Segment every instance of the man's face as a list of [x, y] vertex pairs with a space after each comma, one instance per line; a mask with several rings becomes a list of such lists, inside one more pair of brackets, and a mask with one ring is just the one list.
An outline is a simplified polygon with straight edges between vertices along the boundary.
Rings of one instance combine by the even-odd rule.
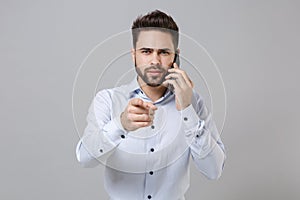
[[135, 62], [136, 68], [137, 73], [144, 83], [150, 86], [155, 87], [159, 86], [163, 82], [165, 77], [167, 74], [167, 70], [172, 66], [175, 54], [174, 47], [171, 34], [166, 32], [162, 32], [157, 30], [148, 30], [146, 31], [141, 31], [138, 37], [135, 50], [132, 50], [132, 54], [133, 62]]

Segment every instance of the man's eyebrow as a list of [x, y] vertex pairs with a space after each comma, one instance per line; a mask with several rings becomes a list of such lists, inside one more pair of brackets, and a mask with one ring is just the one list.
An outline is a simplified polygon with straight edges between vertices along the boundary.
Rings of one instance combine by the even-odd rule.
[[137, 49], [140, 50], [153, 50], [153, 48], [141, 47], [143, 48]]
[[[160, 49], [156, 49], [159, 51], [173, 51], [171, 49], [167, 48], [164, 48]], [[152, 48], [143, 47], [141, 48], [137, 50], [155, 50]]]
[[157, 49], [160, 51], [170, 51], [172, 50], [168, 48], [165, 48], [161, 49]]

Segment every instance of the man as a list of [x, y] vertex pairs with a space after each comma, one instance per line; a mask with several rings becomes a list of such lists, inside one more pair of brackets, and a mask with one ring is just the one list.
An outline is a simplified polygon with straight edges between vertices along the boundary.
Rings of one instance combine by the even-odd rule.
[[189, 186], [189, 160], [190, 154], [198, 170], [210, 179], [218, 179], [222, 172], [225, 158], [224, 147], [218, 132], [209, 112], [208, 112], [200, 95], [193, 90], [193, 84], [188, 75], [183, 69], [179, 68], [178, 28], [171, 16], [157, 10], [137, 18], [132, 24], [133, 48], [131, 52], [137, 76], [130, 84], [110, 89], [106, 89], [98, 92], [89, 110], [87, 120], [88, 124], [83, 136], [77, 146], [76, 152], [78, 161], [87, 167], [93, 167], [101, 163], [105, 164], [105, 187], [112, 200], [135, 200], [146, 199], [173, 200], [184, 199], [184, 195]]

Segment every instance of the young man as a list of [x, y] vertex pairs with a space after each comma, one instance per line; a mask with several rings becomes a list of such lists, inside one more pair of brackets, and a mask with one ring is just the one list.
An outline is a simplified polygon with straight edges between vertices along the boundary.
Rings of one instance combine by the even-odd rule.
[[105, 187], [112, 200], [140, 200], [144, 199], [167, 200], [182, 200], [189, 186], [189, 159], [191, 155], [197, 169], [210, 179], [218, 179], [222, 172], [225, 158], [224, 147], [218, 132], [209, 112], [208, 112], [200, 95], [193, 90], [193, 83], [186, 72], [178, 67], [178, 28], [171, 16], [157, 10], [139, 17], [133, 22], [132, 31], [133, 41], [132, 58], [135, 65], [137, 76], [130, 84], [115, 88], [103, 90], [98, 92], [89, 110], [87, 120], [88, 124], [82, 137], [77, 146], [76, 152], [78, 161], [87, 167], [92, 167], [101, 163], [105, 164]]

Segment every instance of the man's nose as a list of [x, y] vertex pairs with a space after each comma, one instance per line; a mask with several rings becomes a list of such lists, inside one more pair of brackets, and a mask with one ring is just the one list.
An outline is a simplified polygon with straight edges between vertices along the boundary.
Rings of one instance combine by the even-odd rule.
[[160, 65], [160, 61], [161, 63], [160, 58], [160, 57], [158, 53], [157, 52], [153, 52], [152, 56], [151, 65]]

